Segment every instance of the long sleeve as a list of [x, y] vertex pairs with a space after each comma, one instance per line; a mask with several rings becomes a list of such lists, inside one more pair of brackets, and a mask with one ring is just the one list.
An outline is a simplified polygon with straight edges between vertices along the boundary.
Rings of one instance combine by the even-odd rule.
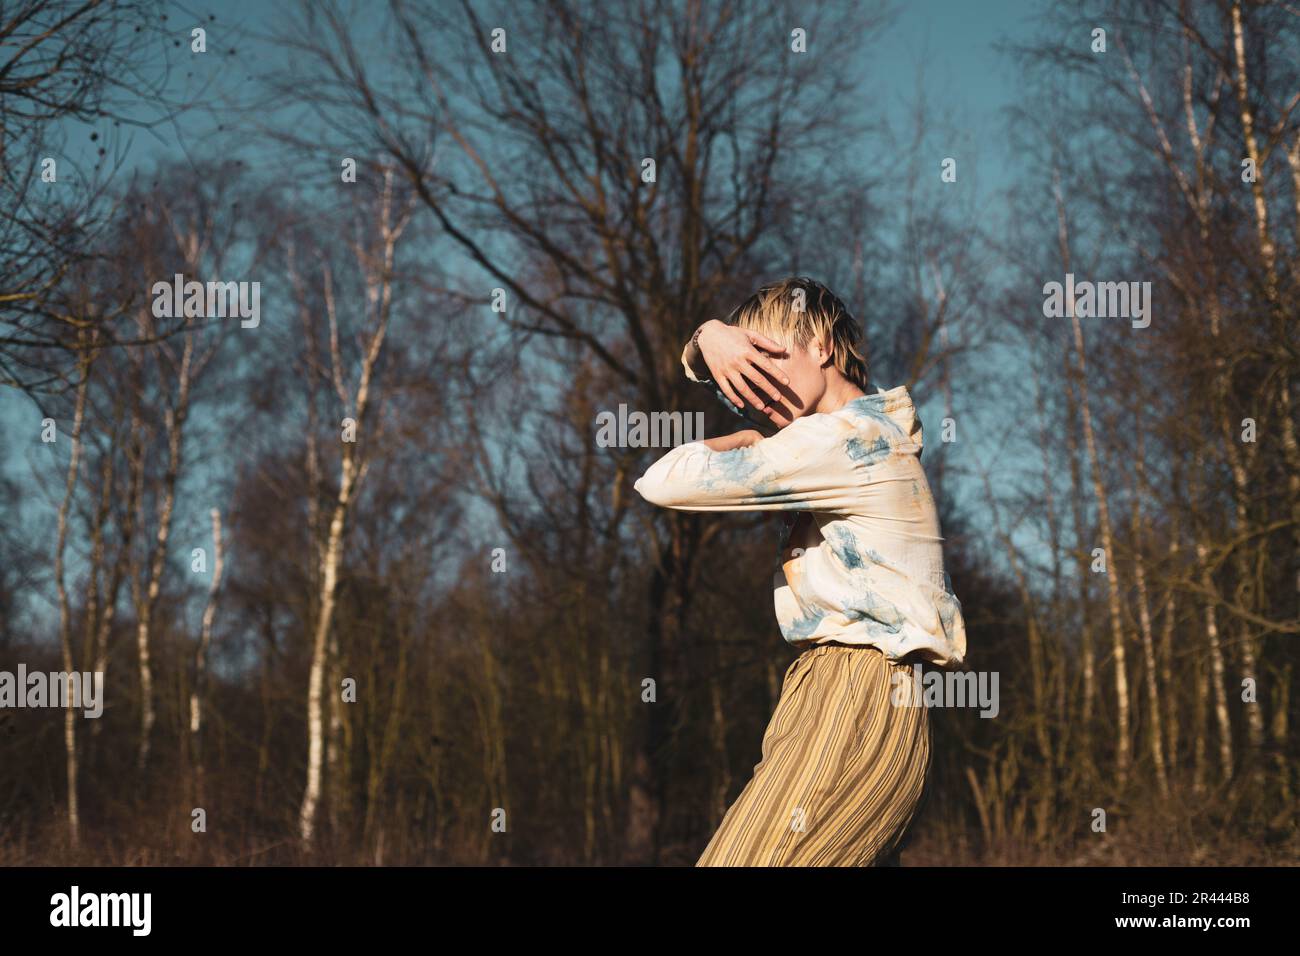
[[798, 419], [783, 430], [748, 447], [716, 453], [700, 441], [677, 446], [653, 464], [633, 487], [647, 500], [659, 506], [688, 511], [775, 510], [806, 510], [833, 513], [849, 510], [857, 501], [861, 478], [857, 464], [849, 450], [855, 435], [851, 429], [825, 415]]

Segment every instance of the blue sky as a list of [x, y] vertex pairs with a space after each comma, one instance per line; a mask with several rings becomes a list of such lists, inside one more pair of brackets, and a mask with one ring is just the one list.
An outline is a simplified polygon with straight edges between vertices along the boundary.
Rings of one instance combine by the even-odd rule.
[[[864, 47], [861, 69], [865, 95], [879, 95], [878, 106], [892, 125], [902, 128], [917, 92], [918, 71], [922, 71], [930, 107], [952, 118], [961, 132], [972, 137], [980, 186], [994, 192], [1005, 183], [1000, 112], [1017, 94], [1016, 76], [1011, 64], [993, 48], [997, 42], [1028, 38], [1036, 12], [1043, 8], [1044, 0], [902, 0], [896, 5], [897, 17], [884, 42]], [[207, 74], [190, 69], [187, 50], [178, 50], [168, 87], [179, 97], [204, 89], [214, 100], [222, 92], [238, 95], [247, 77], [284, 61], [284, 52], [265, 37], [278, 15], [290, 5], [256, 0], [226, 0], [218, 4], [174, 4], [168, 20], [188, 46], [188, 31], [197, 24], [206, 27], [214, 66]], [[195, 148], [203, 132], [212, 130], [213, 118], [200, 112], [186, 115], [176, 123], [136, 133], [127, 157], [127, 167], [173, 157]], [[256, 142], [238, 134], [220, 137], [226, 148], [256, 151]], [[386, 6], [386, 0], [357, 0], [358, 8]], [[239, 51], [233, 58], [224, 53], [230, 46]]]

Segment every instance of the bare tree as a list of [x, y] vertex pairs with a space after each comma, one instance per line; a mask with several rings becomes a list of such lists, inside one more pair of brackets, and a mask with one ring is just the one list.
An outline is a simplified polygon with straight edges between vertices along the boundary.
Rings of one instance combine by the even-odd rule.
[[197, 799], [204, 799], [204, 765], [202, 747], [203, 701], [208, 682], [208, 657], [219, 592], [224, 568], [224, 552], [220, 511], [214, 507], [211, 511], [213, 554], [212, 575], [201, 624], [200, 635], [195, 648], [193, 683], [189, 701], [189, 727], [196, 782], [195, 792]]
[[[299, 832], [304, 845], [311, 846], [315, 834], [317, 811], [320, 798], [325, 741], [324, 700], [328, 644], [334, 614], [348, 518], [369, 465], [358, 437], [364, 440], [371, 413], [372, 388], [391, 319], [395, 260], [398, 243], [410, 220], [413, 204], [394, 186], [395, 174], [386, 170], [374, 211], [374, 237], [359, 237], [352, 242], [352, 251], [364, 280], [364, 312], [355, 319], [360, 353], [352, 384], [339, 343], [340, 320], [335, 308], [334, 279], [329, 267], [323, 268], [321, 289], [329, 331], [327, 372], [344, 417], [339, 426], [342, 432], [339, 482], [320, 556], [320, 590], [311, 647], [311, 664], [307, 703], [308, 754], [307, 776], [299, 816]], [[292, 277], [303, 308], [305, 291], [300, 276]]]
[[[58, 514], [57, 535], [54, 557], [54, 572], [59, 602], [61, 647], [63, 668], [69, 678], [77, 672], [72, 649], [72, 626], [69, 590], [65, 578], [65, 560], [70, 512], [78, 484], [82, 453], [82, 435], [91, 360], [88, 355], [83, 359], [70, 435], [70, 452], [64, 493]], [[66, 764], [68, 834], [71, 844], [76, 848], [80, 838], [80, 819], [78, 799], [78, 768], [76, 730], [76, 709], [80, 703], [69, 693], [64, 712], [64, 737]]]
[[[90, 346], [84, 330], [97, 327], [99, 347], [131, 334], [124, 311], [106, 306], [93, 316], [79, 312], [63, 290], [69, 275], [92, 260], [114, 222], [121, 194], [108, 188], [120, 163], [121, 131], [155, 124], [172, 115], [177, 107], [164, 94], [169, 49], [162, 35], [165, 5], [159, 0], [13, 0], [0, 9], [0, 169], [0, 321], [0, 383], [44, 391], [61, 389], [69, 381], [78, 350]], [[84, 156], [68, 147], [69, 130], [79, 124], [94, 124], [95, 157]]]

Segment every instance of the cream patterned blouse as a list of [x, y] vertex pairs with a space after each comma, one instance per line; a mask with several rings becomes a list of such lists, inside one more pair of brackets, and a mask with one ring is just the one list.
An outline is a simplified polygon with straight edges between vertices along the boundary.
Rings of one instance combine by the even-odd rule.
[[940, 528], [929, 484], [921, 465], [922, 427], [906, 387], [898, 387], [855, 398], [833, 413], [808, 414], [751, 446], [717, 453], [698, 441], [677, 446], [655, 462], [635, 484], [636, 491], [653, 504], [684, 511], [780, 510], [788, 512], [781, 564], [775, 577], [775, 614], [786, 641], [801, 648], [828, 641], [876, 646], [894, 661], [911, 652], [940, 665], [964, 661], [966, 650], [964, 619], [943, 566]]

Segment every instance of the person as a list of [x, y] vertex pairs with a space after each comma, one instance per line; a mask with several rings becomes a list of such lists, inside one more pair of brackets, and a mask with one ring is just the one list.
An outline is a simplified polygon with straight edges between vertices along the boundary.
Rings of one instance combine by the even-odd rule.
[[685, 511], [784, 511], [784, 532], [774, 590], [775, 613], [784, 639], [800, 651], [786, 671], [780, 696], [763, 738], [761, 761], [698, 860], [696, 866], [841, 866], [898, 865], [897, 852], [923, 795], [932, 757], [929, 712], [916, 697], [911, 664], [924, 661], [941, 666], [963, 662], [967, 647], [961, 608], [943, 566], [942, 540], [932, 494], [921, 464], [922, 426], [907, 388], [883, 389], [870, 381], [858, 323], [838, 298], [813, 279], [798, 276], [762, 287], [727, 317], [701, 324], [682, 353], [687, 378], [712, 386], [738, 414], [752, 407], [776, 428], [767, 438], [754, 428], [677, 446], [653, 463], [634, 485], [654, 505]]

